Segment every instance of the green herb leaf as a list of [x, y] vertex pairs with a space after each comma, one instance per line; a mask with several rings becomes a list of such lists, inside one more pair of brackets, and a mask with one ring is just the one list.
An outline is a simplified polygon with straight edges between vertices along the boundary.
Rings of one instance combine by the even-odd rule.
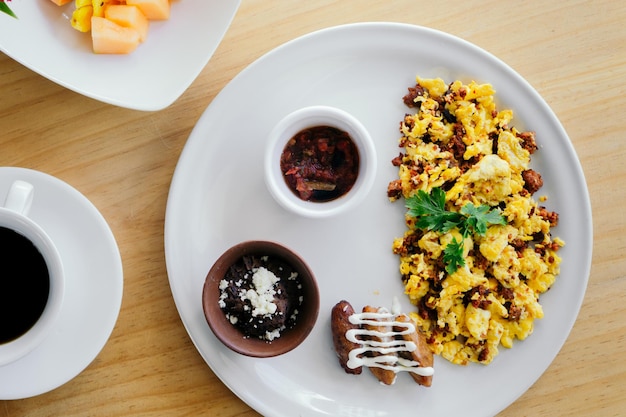
[[463, 254], [464, 247], [463, 243], [463, 239], [459, 242], [455, 238], [444, 248], [443, 259], [446, 266], [445, 267], [447, 273], [450, 274], [454, 273], [460, 267], [465, 265]]
[[416, 227], [423, 229], [437, 231], [446, 233], [459, 225], [463, 217], [456, 213], [445, 210], [445, 192], [439, 188], [433, 188], [430, 194], [420, 189], [418, 193], [406, 199], [405, 203], [407, 208], [409, 209], [408, 214], [413, 217], [417, 218]]
[[481, 205], [477, 207], [472, 203], [468, 203], [461, 208], [460, 213], [465, 216], [464, 227], [461, 233], [465, 236], [468, 236], [473, 233], [484, 236], [489, 225], [505, 225], [506, 221], [498, 209], [494, 209], [490, 210], [489, 206], [485, 205]]
[[0, 1], [0, 12], [6, 13], [7, 14], [12, 17], [17, 18], [17, 17], [7, 4], [3, 1]]
[[[416, 218], [415, 227], [442, 233], [446, 233], [457, 227], [464, 238], [476, 234], [484, 236], [490, 225], [506, 225], [506, 220], [499, 209], [492, 209], [487, 205], [476, 206], [472, 203], [465, 204], [458, 213], [445, 210], [445, 192], [440, 188], [432, 188], [430, 194], [420, 189], [415, 195], [406, 199], [405, 204], [408, 209], [408, 215]], [[450, 274], [455, 272], [459, 266], [466, 265], [463, 256], [463, 242], [458, 242], [454, 239], [444, 250], [443, 260], [446, 266], [446, 271]]]
[[406, 200], [406, 205], [409, 210], [409, 214], [414, 217], [418, 217], [424, 215], [437, 214], [445, 212], [445, 194], [440, 188], [435, 188], [429, 194], [422, 190], [418, 190], [417, 194], [414, 195]]

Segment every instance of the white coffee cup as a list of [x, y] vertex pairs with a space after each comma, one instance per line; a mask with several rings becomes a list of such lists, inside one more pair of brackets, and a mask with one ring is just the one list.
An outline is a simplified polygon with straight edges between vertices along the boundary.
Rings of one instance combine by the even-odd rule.
[[[63, 302], [65, 282], [63, 268], [60, 256], [56, 247], [45, 231], [28, 216], [34, 196], [34, 186], [26, 181], [17, 180], [12, 185], [6, 197], [4, 206], [0, 208], [0, 227], [11, 231], [3, 230], [3, 236], [9, 235], [13, 237], [12, 231], [26, 238], [32, 243], [42, 256], [48, 271], [49, 288], [47, 300], [39, 317], [31, 327], [15, 338], [0, 343], [0, 366], [14, 362], [32, 351], [45, 339], [56, 326]], [[1, 265], [3, 269], [0, 273], [0, 280], [19, 279], [27, 279], [19, 272], [27, 268], [20, 269], [19, 261], [15, 261], [18, 267], [12, 266], [6, 267]], [[0, 242], [0, 249], [8, 253], [9, 249], [7, 242]], [[0, 317], [0, 326], [7, 318]], [[7, 324], [4, 330], [0, 328], [0, 334], [7, 329]], [[0, 288], [6, 289], [0, 282]], [[5, 259], [5, 263], [13, 260]]]

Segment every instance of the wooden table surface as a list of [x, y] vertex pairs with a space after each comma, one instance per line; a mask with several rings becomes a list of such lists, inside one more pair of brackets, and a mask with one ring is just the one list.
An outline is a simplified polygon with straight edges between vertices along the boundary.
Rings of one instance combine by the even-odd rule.
[[366, 21], [394, 21], [423, 25], [457, 35], [495, 54], [526, 78], [548, 102], [568, 132], [581, 161], [590, 191], [594, 218], [594, 252], [590, 279], [582, 308], [567, 342], [545, 374], [501, 416], [623, 415], [626, 405], [626, 319], [626, 213], [626, 136], [620, 131], [626, 102], [626, 2], [576, 0], [548, 2], [540, 0], [510, 2], [487, 0], [443, 1], [319, 0], [306, 1], [243, 0], [233, 23], [212, 59], [186, 92], [174, 104], [159, 112], [135, 111], [104, 104], [66, 90], [0, 53], [0, 166], [21, 166], [46, 172], [68, 182], [90, 199], [106, 218], [118, 242], [124, 269], [124, 291], [120, 315], [108, 343], [86, 370], [59, 388], [34, 398], [0, 402], [0, 416], [249, 416], [258, 415], [216, 378], [192, 344], [177, 313], [167, 279], [163, 239], [163, 228], [168, 190], [176, 162], [196, 121], [222, 88], [251, 62], [280, 44], [311, 31], [343, 23]]

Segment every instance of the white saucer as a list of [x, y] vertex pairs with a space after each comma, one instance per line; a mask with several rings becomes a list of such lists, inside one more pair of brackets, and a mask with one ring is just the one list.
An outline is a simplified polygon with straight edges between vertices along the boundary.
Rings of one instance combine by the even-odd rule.
[[63, 385], [84, 370], [99, 353], [107, 341], [116, 322], [121, 305], [123, 282], [123, 274], [121, 258], [114, 236], [104, 218], [91, 202], [78, 191], [64, 182], [47, 174], [28, 169], [11, 167], [0, 167], [0, 202], [4, 200], [7, 191], [14, 180], [22, 179], [35, 185], [35, 195], [29, 216], [41, 225], [56, 244], [64, 264], [66, 275], [65, 303], [60, 315], [58, 327], [38, 348], [16, 362], [0, 367], [0, 400], [27, 398], [42, 394]]

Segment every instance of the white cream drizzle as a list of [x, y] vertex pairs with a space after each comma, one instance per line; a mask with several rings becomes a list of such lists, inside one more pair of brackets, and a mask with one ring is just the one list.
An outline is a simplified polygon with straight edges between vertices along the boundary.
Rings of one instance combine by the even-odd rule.
[[[400, 357], [395, 353], [402, 352], [412, 352], [417, 349], [416, 343], [401, 339], [399, 340], [395, 337], [410, 334], [416, 331], [414, 324], [395, 320], [399, 314], [398, 306], [395, 301], [391, 313], [383, 307], [374, 313], [354, 313], [349, 317], [349, 321], [360, 326], [369, 325], [380, 327], [384, 327], [389, 330], [383, 332], [361, 328], [351, 329], [346, 332], [346, 339], [353, 343], [357, 343], [361, 346], [350, 351], [347, 366], [352, 369], [362, 366], [382, 368], [396, 373], [404, 371], [413, 373], [423, 376], [431, 376], [435, 373], [433, 367], [421, 367], [419, 362]], [[369, 352], [377, 352], [378, 356], [365, 356]], [[366, 340], [374, 336], [382, 341]], [[394, 327], [404, 328], [402, 331], [395, 331]]]

